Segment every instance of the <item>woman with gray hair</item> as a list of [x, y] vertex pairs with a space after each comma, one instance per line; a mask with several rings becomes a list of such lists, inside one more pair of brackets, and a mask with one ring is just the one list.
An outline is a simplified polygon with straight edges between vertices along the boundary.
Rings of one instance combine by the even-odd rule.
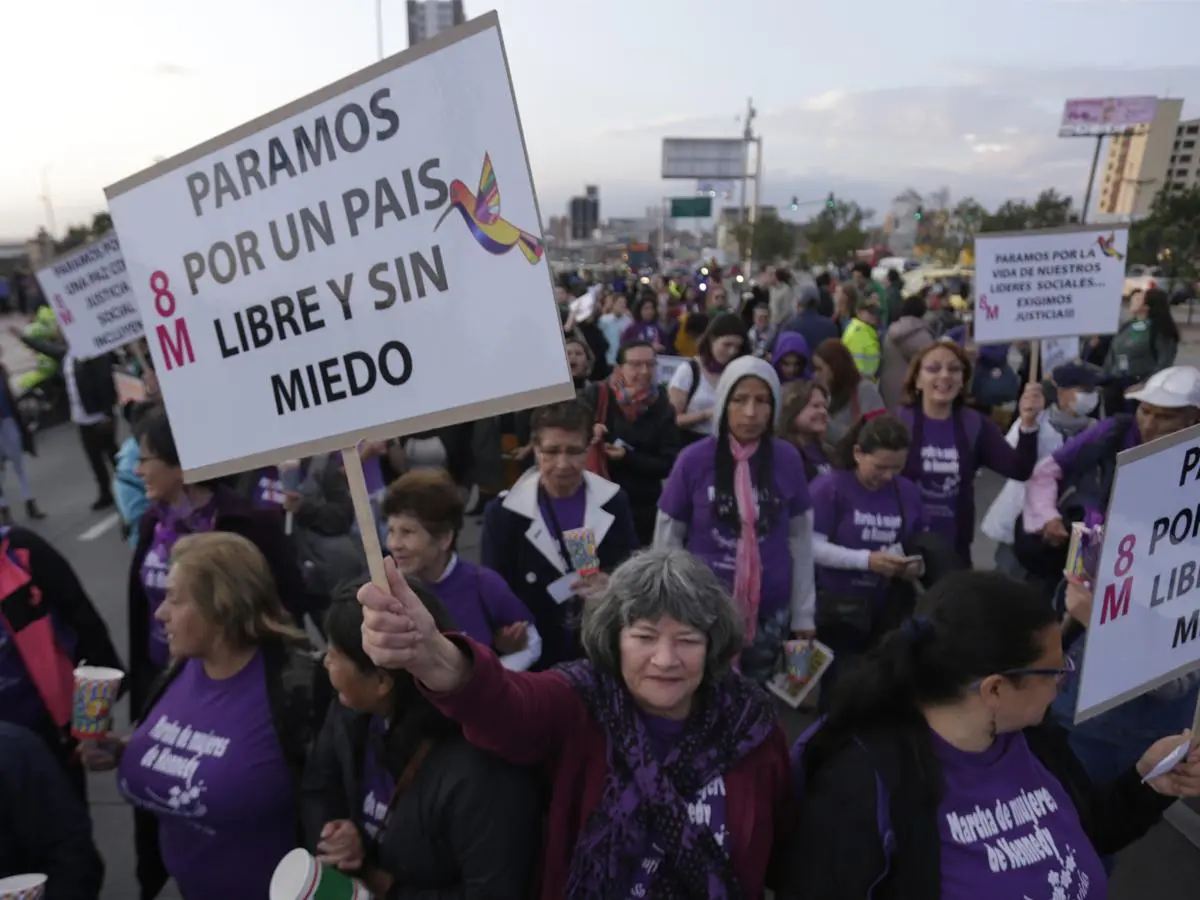
[[552, 782], [541, 877], [542, 900], [599, 900], [606, 897], [715, 898], [762, 897], [773, 847], [783, 838], [791, 799], [786, 741], [768, 697], [731, 667], [743, 644], [743, 622], [721, 581], [702, 562], [680, 550], [654, 550], [635, 556], [613, 571], [606, 589], [583, 608], [582, 641], [587, 658], [540, 673], [506, 671], [492, 651], [462, 635], [444, 634], [389, 559], [385, 561], [390, 591], [367, 584], [358, 593], [364, 609], [363, 649], [378, 666], [409, 671], [437, 708], [461, 724], [468, 741], [514, 764], [545, 766]]

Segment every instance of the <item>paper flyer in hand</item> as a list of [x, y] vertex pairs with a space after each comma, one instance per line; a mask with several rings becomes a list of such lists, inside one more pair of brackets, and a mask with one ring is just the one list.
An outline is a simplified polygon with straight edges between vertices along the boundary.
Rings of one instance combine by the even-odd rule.
[[769, 690], [793, 708], [798, 708], [809, 696], [834, 660], [834, 652], [818, 640], [791, 640], [784, 643], [784, 655], [783, 670], [772, 677], [766, 685]]

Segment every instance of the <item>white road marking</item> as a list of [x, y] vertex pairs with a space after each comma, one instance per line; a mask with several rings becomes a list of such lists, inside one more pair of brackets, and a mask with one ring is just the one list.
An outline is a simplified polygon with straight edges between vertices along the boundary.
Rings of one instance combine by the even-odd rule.
[[86, 542], [93, 541], [119, 524], [121, 520], [120, 514], [114, 512], [104, 518], [89, 528], [79, 535], [78, 540]]

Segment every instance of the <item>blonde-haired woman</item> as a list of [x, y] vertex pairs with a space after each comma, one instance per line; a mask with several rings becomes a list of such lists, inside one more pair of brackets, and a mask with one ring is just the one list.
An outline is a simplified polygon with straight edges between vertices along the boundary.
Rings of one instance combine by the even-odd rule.
[[85, 764], [94, 770], [116, 767], [120, 792], [138, 810], [137, 867], [143, 897], [155, 897], [170, 876], [189, 900], [222, 900], [229, 897], [266, 897], [274, 865], [299, 842], [296, 796], [318, 722], [313, 711], [326, 709], [328, 688], [314, 696], [324, 677], [315, 654], [284, 611], [268, 563], [248, 539], [225, 531], [182, 536], [173, 547], [166, 597], [154, 614], [166, 631], [172, 660], [152, 690], [132, 736], [91, 744], [84, 752]]

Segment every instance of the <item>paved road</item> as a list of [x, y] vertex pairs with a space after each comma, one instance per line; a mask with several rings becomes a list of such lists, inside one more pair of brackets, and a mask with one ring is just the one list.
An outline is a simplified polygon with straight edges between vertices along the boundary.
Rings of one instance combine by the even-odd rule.
[[[38, 458], [31, 462], [31, 476], [37, 497], [49, 517], [37, 526], [40, 533], [53, 542], [71, 562], [112, 631], [118, 647], [124, 652], [126, 624], [125, 600], [130, 550], [120, 539], [115, 514], [92, 514], [88, 508], [96, 495], [78, 438], [72, 427], [64, 426], [43, 434]], [[1126, 852], [1114, 881], [1110, 900], [1139, 900], [1148, 896], [1163, 900], [1193, 900], [1200, 880], [1200, 852], [1168, 825], [1160, 825], [1151, 835]], [[131, 814], [115, 792], [111, 776], [96, 775], [91, 778], [92, 813], [98, 843], [109, 867], [103, 900], [128, 900], [137, 896], [133, 865]], [[478, 524], [470, 524], [460, 545], [465, 555], [472, 557], [478, 553]], [[999, 488], [998, 480], [984, 476], [979, 485], [981, 513]], [[976, 565], [989, 568], [993, 548], [982, 540], [976, 549]], [[16, 493], [15, 479], [10, 475], [4, 480], [10, 498]], [[0, 348], [9, 353], [7, 336], [0, 333]], [[124, 725], [126, 710], [117, 711]], [[177, 894], [164, 895], [177, 900]]]

